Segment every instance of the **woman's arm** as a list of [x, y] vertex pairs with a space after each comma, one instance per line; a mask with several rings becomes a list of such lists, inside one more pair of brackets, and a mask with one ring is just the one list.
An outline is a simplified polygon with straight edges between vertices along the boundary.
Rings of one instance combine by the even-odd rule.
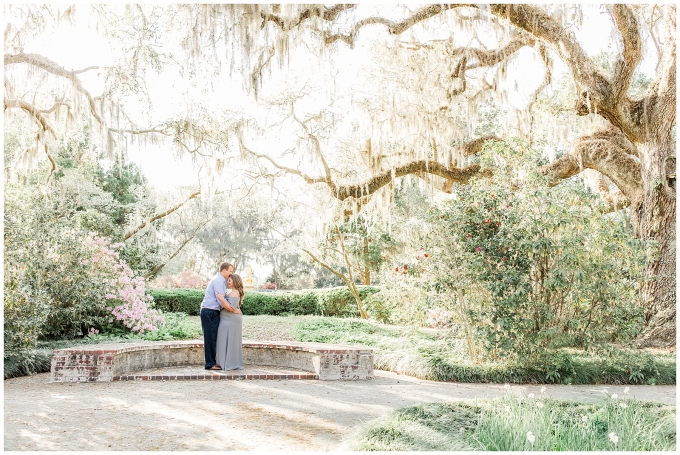
[[215, 292], [215, 295], [218, 300], [223, 307], [227, 310], [232, 312], [236, 312], [235, 311], [229, 304], [226, 300], [219, 292]]
[[220, 302], [223, 307], [227, 310], [237, 314], [241, 314], [241, 313], [240, 309], [234, 309], [226, 300], [222, 295], [217, 292], [215, 294], [217, 298]]

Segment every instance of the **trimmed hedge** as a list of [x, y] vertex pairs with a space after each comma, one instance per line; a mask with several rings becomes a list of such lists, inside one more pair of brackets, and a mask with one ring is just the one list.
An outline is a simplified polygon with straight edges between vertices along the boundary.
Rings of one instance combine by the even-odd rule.
[[[315, 315], [349, 317], [358, 317], [359, 313], [355, 300], [348, 288], [344, 287], [295, 291], [260, 292], [250, 291], [245, 293], [242, 310], [244, 315]], [[204, 290], [196, 289], [152, 289], [147, 291], [154, 299], [154, 307], [165, 312], [181, 312], [191, 315], [199, 315], [201, 302], [204, 296]], [[380, 290], [376, 287], [366, 286], [358, 286], [359, 294], [363, 300]]]
[[158, 309], [165, 313], [171, 312], [174, 313], [181, 312], [190, 315], [199, 315], [200, 311], [200, 306], [205, 294], [205, 290], [193, 289], [151, 289], [146, 291], [154, 298], [154, 308]]

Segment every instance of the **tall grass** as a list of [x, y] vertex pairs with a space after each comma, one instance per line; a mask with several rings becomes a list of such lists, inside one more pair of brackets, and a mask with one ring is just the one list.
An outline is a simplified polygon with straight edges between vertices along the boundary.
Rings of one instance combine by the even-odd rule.
[[494, 451], [601, 451], [609, 450], [628, 451], [676, 451], [676, 427], [675, 406], [667, 406], [635, 400], [607, 398], [603, 404], [581, 404], [574, 402], [538, 398], [519, 397], [509, 394], [499, 399], [478, 401], [471, 404], [462, 402], [446, 403], [433, 403], [404, 408], [360, 426], [344, 443], [353, 451], [419, 451], [423, 450], [442, 451], [467, 450]]

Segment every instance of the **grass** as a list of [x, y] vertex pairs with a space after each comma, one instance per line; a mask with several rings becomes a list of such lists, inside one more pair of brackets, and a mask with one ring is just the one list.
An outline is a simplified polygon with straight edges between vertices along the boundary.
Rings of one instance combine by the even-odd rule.
[[508, 394], [500, 399], [476, 401], [472, 403], [461, 402], [433, 403], [403, 408], [362, 425], [344, 442], [350, 450], [359, 451], [549, 451], [676, 451], [676, 426], [675, 407], [635, 400], [607, 398], [603, 404], [584, 404], [568, 401], [521, 397]]

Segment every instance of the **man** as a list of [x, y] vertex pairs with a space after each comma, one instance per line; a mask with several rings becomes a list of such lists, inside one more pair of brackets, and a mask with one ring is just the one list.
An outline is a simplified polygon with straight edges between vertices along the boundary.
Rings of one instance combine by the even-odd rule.
[[219, 327], [221, 305], [217, 299], [216, 294], [226, 295], [226, 281], [233, 272], [234, 266], [227, 262], [223, 262], [220, 266], [219, 272], [210, 282], [207, 287], [201, 306], [200, 314], [204, 340], [205, 369], [222, 369], [216, 363], [216, 347], [218, 327]]

